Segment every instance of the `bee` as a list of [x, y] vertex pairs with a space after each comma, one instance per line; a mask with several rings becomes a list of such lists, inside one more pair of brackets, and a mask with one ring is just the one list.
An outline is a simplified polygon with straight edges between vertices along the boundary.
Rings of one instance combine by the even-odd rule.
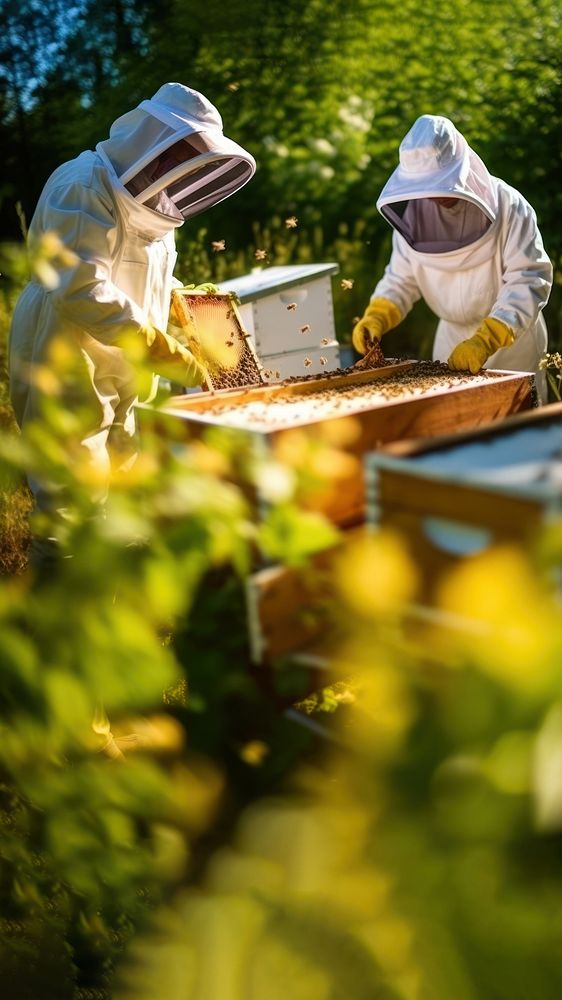
[[294, 311], [297, 307], [297, 303], [295, 302], [291, 302], [293, 303], [289, 303], [286, 308], [287, 308], [288, 311]]
[[231, 82], [227, 84], [227, 89], [233, 92], [235, 92], [239, 89], [240, 85], [238, 82]]
[[225, 340], [225, 345], [230, 347], [234, 346], [234, 341], [232, 340], [227, 340], [226, 342]]
[[287, 229], [289, 229], [296, 228], [298, 223], [298, 218], [294, 216], [292, 216], [286, 219], [285, 220], [285, 225]]
[[306, 357], [304, 360], [303, 364], [305, 368], [309, 367], [312, 363], [312, 361], [310, 358]]
[[330, 341], [329, 342], [329, 338], [325, 337], [321, 339], [321, 345], [324, 346], [328, 345]]
[[278, 379], [278, 381], [281, 377], [281, 374], [279, 370], [276, 370], [274, 374], [276, 379]]
[[225, 241], [223, 238], [222, 240], [212, 241], [212, 248], [214, 252], [219, 252], [225, 250]]
[[320, 356], [319, 360], [321, 365], [323, 365], [327, 364], [328, 359], [326, 357], [322, 356]]
[[254, 255], [257, 260], [264, 260], [267, 256], [268, 251], [264, 249], [256, 249]]
[[305, 334], [309, 332], [311, 328], [310, 324], [305, 324], [301, 327], [300, 328], [300, 332], [301, 334]]
[[353, 288], [354, 283], [354, 279], [347, 279], [345, 278], [341, 280], [341, 288], [345, 290], [349, 290], [349, 289]]

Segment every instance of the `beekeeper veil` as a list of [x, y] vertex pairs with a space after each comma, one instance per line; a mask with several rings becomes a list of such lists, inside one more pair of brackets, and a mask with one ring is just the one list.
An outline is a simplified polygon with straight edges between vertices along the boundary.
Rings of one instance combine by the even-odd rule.
[[221, 116], [213, 104], [198, 92], [178, 83], [167, 83], [162, 86], [151, 99], [142, 101], [137, 108], [121, 117], [112, 125], [109, 138], [96, 147], [110, 160], [120, 182], [139, 203], [170, 217], [183, 221], [222, 201], [244, 185], [254, 174], [256, 167], [253, 157], [238, 144], [224, 136]]
[[450, 252], [474, 243], [485, 235], [497, 216], [497, 183], [480, 158], [450, 120], [442, 116], [424, 115], [417, 119], [400, 144], [399, 163], [384, 187], [377, 202], [377, 208], [387, 220], [407, 241], [414, 250], [433, 253]]

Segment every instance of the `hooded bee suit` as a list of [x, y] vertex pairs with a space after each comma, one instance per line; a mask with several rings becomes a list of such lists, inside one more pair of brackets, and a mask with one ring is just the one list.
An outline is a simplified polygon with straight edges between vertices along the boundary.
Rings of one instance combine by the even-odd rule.
[[449, 119], [425, 114], [417, 120], [400, 145], [399, 165], [388, 180], [377, 202], [377, 208], [394, 228], [392, 256], [384, 274], [374, 291], [372, 302], [380, 297], [396, 309], [394, 319], [386, 320], [386, 330], [401, 320], [421, 296], [440, 319], [433, 347], [433, 359], [447, 362], [458, 344], [472, 337], [487, 317], [507, 326], [507, 345], [487, 356], [485, 368], [538, 372], [539, 361], [547, 347], [546, 327], [541, 311], [547, 302], [552, 282], [552, 265], [544, 249], [534, 210], [519, 192], [491, 174]]
[[[97, 467], [108, 472], [110, 435], [132, 439], [135, 433], [136, 378], [132, 364], [118, 343], [122, 333], [137, 334], [150, 367], [187, 386], [201, 382], [201, 370], [188, 350], [166, 332], [172, 286], [179, 284], [171, 277], [176, 259], [174, 231], [189, 218], [230, 196], [250, 179], [256, 169], [253, 156], [223, 135], [220, 112], [201, 94], [179, 83], [167, 83], [151, 98], [113, 123], [108, 139], [56, 169], [44, 187], [30, 225], [29, 240], [31, 247], [48, 231], [54, 231], [75, 259], [60, 266], [57, 287], [48, 289], [34, 279], [24, 290], [14, 312], [10, 341], [10, 379], [12, 404], [21, 427], [41, 413], [40, 379], [33, 377], [39, 366], [49, 365], [54, 341], [58, 338], [78, 348], [87, 378], [87, 391], [97, 416], [82, 441]], [[50, 499], [40, 484], [31, 482], [38, 506]], [[69, 391], [66, 405], [73, 405]]]

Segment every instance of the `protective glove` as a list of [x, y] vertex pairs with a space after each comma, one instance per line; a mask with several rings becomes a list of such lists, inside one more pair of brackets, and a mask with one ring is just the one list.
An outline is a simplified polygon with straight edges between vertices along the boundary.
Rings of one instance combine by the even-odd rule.
[[514, 342], [515, 337], [512, 329], [501, 321], [492, 317], [487, 317], [481, 324], [473, 336], [460, 342], [454, 349], [448, 359], [449, 369], [469, 371], [474, 374], [480, 370], [491, 355], [501, 348], [509, 346]]
[[154, 327], [150, 326], [142, 328], [141, 333], [144, 337], [147, 345], [149, 363], [155, 372], [182, 386], [191, 387], [200, 385], [205, 381], [206, 373], [204, 366], [197, 360], [189, 349], [173, 337]]
[[355, 349], [361, 354], [365, 354], [372, 345], [375, 339], [380, 340], [384, 334], [397, 325], [402, 320], [402, 315], [395, 303], [384, 298], [374, 298], [366, 309], [363, 316], [354, 327], [352, 333], [352, 342]]

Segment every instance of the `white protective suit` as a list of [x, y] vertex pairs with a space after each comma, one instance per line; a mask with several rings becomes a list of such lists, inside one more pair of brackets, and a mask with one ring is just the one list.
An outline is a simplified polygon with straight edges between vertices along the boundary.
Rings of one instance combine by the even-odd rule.
[[[10, 337], [10, 379], [12, 404], [20, 427], [40, 414], [41, 395], [34, 374], [37, 365], [49, 365], [52, 342], [61, 336], [78, 350], [87, 372], [93, 406], [98, 418], [81, 441], [98, 467], [108, 471], [110, 436], [135, 437], [136, 375], [118, 341], [123, 331], [135, 331], [142, 339], [151, 368], [177, 371], [176, 382], [190, 384], [177, 342], [166, 335], [171, 289], [176, 282], [172, 275], [176, 257], [174, 231], [184, 220], [229, 196], [252, 177], [256, 165], [251, 155], [223, 135], [220, 113], [203, 95], [179, 83], [164, 84], [153, 97], [115, 121], [106, 140], [56, 169], [43, 189], [28, 232], [31, 246], [50, 230], [77, 256], [73, 265], [60, 268], [58, 287], [48, 289], [35, 280], [26, 286], [15, 308]], [[41, 507], [41, 484], [30, 483]]]
[[[417, 120], [400, 145], [400, 162], [383, 189], [376, 206], [394, 228], [392, 257], [372, 296], [391, 300], [404, 317], [421, 296], [440, 319], [433, 347], [433, 359], [446, 362], [455, 346], [473, 335], [485, 317], [497, 318], [513, 330], [516, 340], [489, 357], [485, 368], [537, 372], [539, 361], [547, 347], [547, 331], [541, 312], [548, 299], [552, 282], [552, 266], [543, 246], [534, 210], [519, 192], [491, 174], [449, 119], [425, 114]], [[426, 199], [460, 199], [450, 206]]]

